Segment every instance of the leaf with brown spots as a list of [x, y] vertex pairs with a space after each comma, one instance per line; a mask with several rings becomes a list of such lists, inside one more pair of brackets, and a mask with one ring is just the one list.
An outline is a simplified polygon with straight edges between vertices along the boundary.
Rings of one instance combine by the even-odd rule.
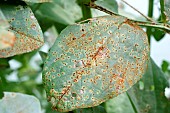
[[115, 97], [120, 94], [126, 91], [138, 81], [139, 81], [146, 69], [149, 55], [149, 47], [146, 33], [139, 27], [126, 18], [119, 16], [105, 16], [101, 17], [93, 18], [88, 20], [88, 23], [76, 24], [69, 26], [63, 30], [56, 40], [50, 51], [44, 64], [43, 75], [43, 80], [48, 99], [52, 104], [53, 108], [59, 111], [64, 112], [73, 110], [79, 108], [84, 108], [96, 106], [109, 99]]
[[[7, 48], [3, 49], [0, 50], [0, 58], [8, 57], [13, 56], [17, 54], [20, 54], [32, 51], [42, 46], [44, 42], [43, 39], [43, 35], [40, 27], [34, 15], [31, 10], [28, 6], [24, 6], [18, 5], [19, 6], [11, 5], [0, 4], [1, 9], [8, 22], [10, 25], [10, 27], [8, 29], [9, 32], [13, 32], [15, 36], [16, 37], [15, 42], [11, 48]], [[7, 40], [8, 41], [8, 45], [11, 41], [10, 39], [7, 39], [11, 36], [13, 36], [9, 33], [6, 34], [2, 36], [9, 37], [5, 39], [5, 44]], [[3, 42], [4, 44], [4, 40], [3, 38]]]
[[0, 8], [0, 49], [3, 49], [13, 47], [15, 39], [15, 37], [14, 33], [11, 32], [6, 30], [9, 26], [9, 24], [1, 10]]
[[15, 35], [11, 32], [1, 29], [0, 30], [0, 50], [3, 49], [9, 48], [13, 47], [15, 40]]

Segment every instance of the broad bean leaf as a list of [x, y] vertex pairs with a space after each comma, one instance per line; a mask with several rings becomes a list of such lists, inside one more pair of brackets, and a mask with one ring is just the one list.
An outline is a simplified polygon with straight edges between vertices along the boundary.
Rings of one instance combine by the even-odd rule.
[[14, 33], [8, 31], [4, 29], [0, 29], [0, 52], [2, 49], [11, 48], [14, 46], [15, 41], [15, 37]]
[[151, 59], [149, 63], [148, 68], [146, 72], [143, 76], [139, 83], [143, 83], [141, 84], [135, 84], [129, 91], [128, 89], [128, 93], [133, 102], [138, 113], [169, 113], [170, 111], [170, 101], [165, 97], [164, 92], [166, 87], [168, 87], [168, 83], [167, 79], [166, 79], [164, 74], [159, 67], [155, 64], [153, 60]]
[[0, 101], [0, 112], [3, 113], [41, 113], [41, 108], [39, 100], [33, 96], [28, 95], [19, 93], [7, 92], [6, 91], [4, 96]]
[[116, 1], [114, 0], [98, 0], [94, 3], [96, 4], [103, 7], [104, 8], [105, 8], [110, 11], [118, 13], [118, 5]]
[[73, 110], [79, 108], [84, 108], [96, 106], [107, 100], [116, 96], [128, 90], [132, 86], [141, 78], [145, 71], [147, 67], [147, 63], [149, 55], [149, 47], [146, 33], [139, 27], [126, 18], [119, 16], [105, 16], [89, 19], [87, 23], [83, 22], [78, 24], [71, 25], [64, 29], [58, 37], [49, 52], [46, 61], [44, 62], [43, 75], [43, 80], [48, 99], [52, 104], [54, 109], [64, 112]]
[[[69, 0], [65, 1], [67, 0], [60, 2], [61, 1], [59, 0], [59, 2], [49, 3], [42, 4], [39, 8], [38, 11], [43, 14], [43, 16], [48, 18], [49, 19], [59, 23], [64, 24], [66, 25], [75, 23], [75, 19], [76, 20], [81, 18], [81, 14], [78, 13], [81, 11], [81, 10], [79, 6], [75, 3], [75, 0]], [[48, 11], [47, 9], [48, 7]]]
[[7, 31], [7, 29], [9, 26], [9, 24], [1, 10], [0, 8], [0, 49], [8, 48], [13, 47], [13, 45], [15, 41], [15, 37], [14, 33], [13, 33], [9, 31]]
[[123, 93], [118, 96], [109, 100], [106, 102], [105, 101], [105, 106], [107, 113], [125, 113], [126, 110], [126, 113], [135, 113], [133, 108], [126, 93]]
[[48, 2], [52, 2], [54, 0], [22, 0], [22, 1], [35, 3], [39, 3]]
[[43, 39], [43, 35], [40, 27], [39, 26], [37, 21], [34, 15], [31, 10], [28, 6], [24, 6], [18, 5], [19, 6], [12, 5], [0, 4], [1, 9], [4, 15], [8, 21], [10, 25], [9, 29], [7, 30], [14, 33], [16, 38], [15, 41], [14, 45], [12, 48], [2, 49], [0, 51], [0, 58], [12, 56], [17, 54], [21, 54], [27, 52], [29, 52], [33, 50], [37, 49], [41, 46], [42, 46], [44, 42]]

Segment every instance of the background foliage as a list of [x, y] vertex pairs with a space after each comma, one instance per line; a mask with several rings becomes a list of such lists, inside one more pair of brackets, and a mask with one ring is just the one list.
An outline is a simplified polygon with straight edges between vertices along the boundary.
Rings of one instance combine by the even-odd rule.
[[[39, 47], [32, 49], [31, 50], [29, 46], [27, 51], [33, 51], [31, 52], [17, 55], [14, 55], [19, 53], [13, 53], [7, 58], [0, 58], [0, 98], [4, 97], [4, 92], [15, 92], [31, 95], [35, 96], [40, 101], [41, 107], [40, 111], [37, 110], [35, 113], [38, 113], [42, 111], [46, 113], [59, 113], [52, 110], [51, 105], [47, 102], [46, 97], [41, 78], [42, 71], [43, 65], [43, 61], [39, 55], [39, 50], [34, 50], [43, 45], [43, 35], [45, 41], [44, 45], [49, 48], [54, 44], [55, 39], [62, 30], [67, 26], [79, 21], [96, 16], [96, 12], [99, 12], [84, 5], [90, 1], [88, 0], [25, 0], [21, 1], [17, 0], [15, 1], [1, 1], [0, 6], [0, 49], [7, 49], [11, 48], [14, 43], [12, 40], [18, 40], [15, 38], [23, 38], [27, 42], [26, 38], [30, 39], [31, 38], [35, 39], [36, 34], [39, 38], [34, 41]], [[147, 71], [141, 80], [125, 93], [122, 94], [117, 97], [110, 100], [96, 107], [85, 109], [80, 109], [69, 112], [80, 113], [124, 113], [126, 110], [126, 113], [170, 113], [170, 102], [164, 95], [164, 91], [165, 87], [168, 87], [168, 80], [170, 77], [169, 62], [163, 61], [161, 70], [158, 66], [157, 67], [152, 58], [149, 63]], [[170, 15], [169, 10], [170, 8], [168, 4], [169, 0], [163, 1], [165, 0], [160, 0], [161, 6], [160, 12], [162, 12], [160, 16], [157, 20], [161, 23], [168, 23]], [[157, 41], [163, 39], [166, 32], [161, 29], [153, 27], [146, 27], [146, 30], [149, 40], [152, 35]], [[118, 13], [118, 3], [114, 0], [98, 0], [96, 4], [105, 8], [111, 11]], [[154, 0], [149, 0], [148, 16], [152, 18], [153, 12]], [[23, 13], [18, 13], [17, 17], [12, 17], [11, 13], [17, 13], [18, 9], [19, 8], [23, 9]], [[1, 113], [9, 113], [11, 112], [4, 109], [11, 109], [8, 107], [0, 110]], [[21, 28], [22, 33], [17, 31], [10, 28], [11, 24], [17, 29]], [[4, 36], [8, 36], [8, 40], [10, 44], [3, 43]], [[4, 101], [3, 98], [0, 102], [0, 108], [4, 106]], [[45, 54], [40, 51], [42, 58], [45, 58]], [[28, 19], [29, 25], [25, 24], [27, 22], [23, 21], [24, 19]], [[37, 32], [27, 29], [33, 27]], [[18, 17], [24, 17], [22, 20], [17, 20]], [[21, 99], [15, 100], [23, 103], [23, 100]], [[28, 100], [27, 108], [31, 106]], [[28, 35], [23, 37], [22, 32]], [[0, 53], [0, 56], [5, 56], [4, 54]], [[101, 15], [103, 15], [106, 13], [100, 12]], [[6, 96], [11, 98], [8, 93]], [[11, 17], [14, 18], [11, 21]], [[17, 112], [17, 109], [13, 109]], [[38, 109], [38, 107], [34, 106]], [[23, 98], [26, 99], [27, 97]]]

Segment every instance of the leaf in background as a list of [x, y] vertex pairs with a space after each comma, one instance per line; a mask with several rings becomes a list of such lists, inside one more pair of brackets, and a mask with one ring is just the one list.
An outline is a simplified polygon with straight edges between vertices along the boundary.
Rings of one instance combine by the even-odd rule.
[[95, 107], [89, 108], [79, 109], [72, 111], [75, 113], [107, 113], [103, 106], [99, 106], [101, 105]]
[[5, 92], [5, 96], [0, 100], [0, 113], [41, 113], [41, 107], [38, 99], [33, 96], [28, 95], [19, 93]]
[[104, 16], [102, 17], [95, 18], [88, 20], [88, 23], [80, 24], [76, 24], [69, 26], [63, 30], [56, 40], [50, 51], [44, 64], [43, 73], [43, 80], [48, 99], [56, 110], [64, 112], [79, 108], [84, 108], [89, 107], [96, 106], [107, 100], [120, 94], [121, 93], [126, 91], [132, 86], [141, 78], [144, 73], [146, 68], [149, 55], [149, 47], [147, 37], [145, 32], [139, 27], [134, 24], [130, 21], [123, 17], [119, 16]]
[[119, 96], [109, 100], [105, 102], [105, 106], [107, 113], [135, 113], [131, 104], [127, 95], [125, 94], [127, 93], [124, 93], [120, 95]]
[[9, 31], [7, 31], [7, 29], [9, 26], [9, 24], [1, 10], [0, 8], [0, 49], [3, 49], [13, 47], [15, 41], [15, 37], [14, 33], [13, 33]]
[[52, 2], [54, 0], [22, 0], [22, 1], [35, 3], [39, 3], [48, 2]]
[[108, 10], [113, 12], [118, 13], [118, 5], [116, 1], [117, 0], [98, 0], [94, 3], [97, 5], [102, 6], [102, 7], [107, 9]]
[[169, 113], [170, 111], [170, 101], [165, 97], [164, 92], [165, 89], [168, 85], [168, 83], [166, 79], [165, 80], [165, 76], [162, 72], [160, 68], [156, 65], [152, 59], [151, 59], [149, 63], [147, 72], [144, 75], [140, 82], [144, 83], [143, 84], [142, 88], [140, 83], [136, 84], [129, 90], [128, 89], [128, 93], [137, 110], [138, 113]]
[[[53, 3], [47, 3], [40, 5], [39, 9], [38, 10], [42, 15], [43, 13], [43, 16], [48, 18], [54, 21], [59, 23], [64, 24], [66, 25], [75, 23], [75, 20], [78, 19], [74, 17], [78, 14], [74, 14], [74, 12], [74, 11], [77, 12], [77, 10], [80, 11], [80, 7], [71, 0], [68, 1], [69, 4], [70, 2], [69, 6], [68, 9], [70, 6], [72, 7], [70, 8], [76, 9], [74, 10], [73, 11], [73, 12], [70, 12], [69, 9], [68, 10], [67, 7], [68, 5], [66, 4], [68, 2], [64, 1], [65, 3], [65, 4], [59, 5], [61, 4]], [[72, 4], [72, 6], [71, 6], [71, 2]]]
[[31, 10], [28, 6], [24, 6], [18, 5], [19, 6], [10, 5], [0, 4], [1, 9], [4, 15], [8, 21], [10, 25], [9, 29], [8, 30], [14, 33], [16, 37], [16, 39], [13, 47], [11, 48], [4, 49], [0, 50], [0, 58], [2, 58], [12, 56], [17, 54], [21, 54], [27, 52], [29, 52], [33, 50], [37, 49], [42, 46], [44, 42], [43, 39], [43, 35], [40, 27], [39, 26], [37, 21], [34, 15]]

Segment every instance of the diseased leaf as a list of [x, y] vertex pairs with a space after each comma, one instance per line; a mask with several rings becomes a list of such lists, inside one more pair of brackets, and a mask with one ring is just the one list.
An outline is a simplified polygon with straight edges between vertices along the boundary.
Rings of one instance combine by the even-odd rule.
[[10, 25], [9, 29], [7, 30], [14, 33], [16, 37], [16, 39], [13, 47], [11, 48], [4, 49], [0, 50], [0, 58], [2, 58], [12, 56], [17, 54], [21, 54], [27, 52], [29, 52], [33, 50], [37, 49], [42, 46], [44, 42], [43, 41], [43, 35], [40, 27], [39, 26], [37, 21], [34, 15], [31, 10], [28, 6], [22, 6], [20, 5], [16, 6], [12, 5], [0, 4], [1, 9], [3, 13], [8, 21]]
[[164, 74], [162, 72], [160, 68], [156, 65], [152, 59], [151, 59], [149, 63], [147, 72], [143, 75], [143, 78], [139, 81], [143, 83], [143, 85], [141, 88], [141, 84], [135, 84], [129, 91], [128, 89], [128, 94], [129, 94], [136, 108], [138, 113], [169, 113], [170, 111], [170, 101], [167, 99], [166, 98], [164, 94], [165, 89], [168, 85], [168, 83], [166, 79]]
[[14, 33], [13, 33], [9, 31], [7, 31], [7, 29], [9, 26], [9, 24], [2, 12], [0, 8], [0, 49], [8, 48], [13, 47], [15, 41], [15, 37]]
[[[1, 49], [12, 48], [14, 45], [15, 40], [15, 36], [14, 33], [10, 32], [6, 30], [0, 29], [0, 52], [1, 50]], [[0, 54], [0, 56], [1, 56], [1, 55]]]
[[52, 2], [54, 0], [22, 0], [22, 1], [35, 3], [39, 3], [48, 2]]
[[4, 97], [0, 100], [0, 113], [41, 113], [41, 109], [39, 100], [33, 96], [28, 95], [19, 93], [5, 92], [5, 93]]
[[43, 80], [48, 99], [52, 104], [54, 109], [64, 112], [73, 110], [79, 108], [84, 108], [96, 106], [107, 100], [116, 96], [126, 91], [140, 79], [144, 73], [147, 67], [147, 63], [149, 55], [149, 47], [146, 33], [139, 27], [134, 24], [129, 20], [123, 17], [119, 16], [105, 16], [101, 17], [95, 18], [88, 20], [88, 23], [79, 24], [75, 24], [70, 26], [63, 30], [56, 40], [50, 51], [44, 64], [43, 75]]

